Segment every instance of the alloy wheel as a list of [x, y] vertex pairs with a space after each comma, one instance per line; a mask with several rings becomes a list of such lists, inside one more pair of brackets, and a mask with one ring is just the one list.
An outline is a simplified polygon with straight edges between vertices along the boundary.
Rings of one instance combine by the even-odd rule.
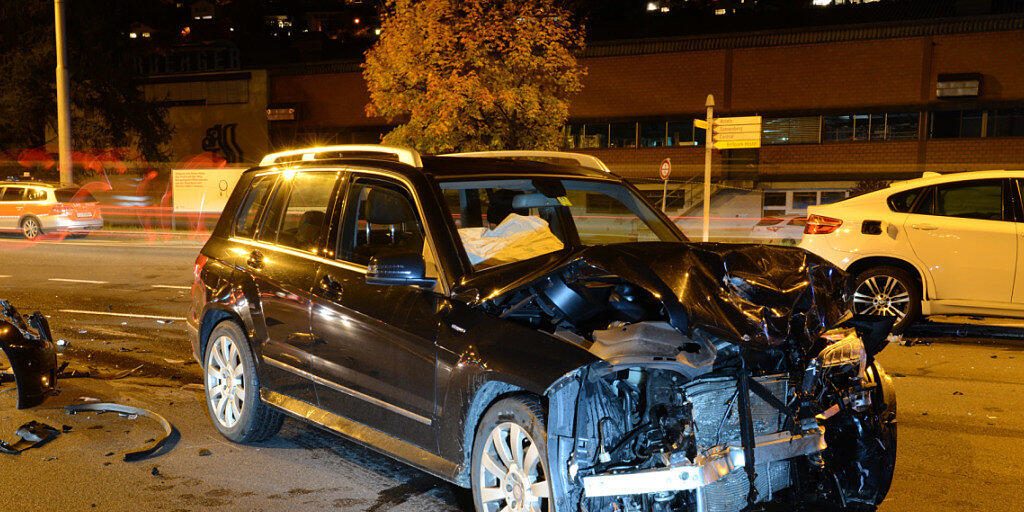
[[908, 314], [910, 302], [910, 293], [906, 286], [899, 280], [894, 277], [885, 275], [876, 275], [867, 278], [858, 286], [853, 295], [853, 308], [855, 313], [859, 314], [889, 316], [896, 317], [898, 323]]
[[40, 227], [38, 221], [31, 217], [25, 219], [22, 223], [22, 227], [23, 235], [28, 239], [33, 239], [37, 237], [40, 233]]
[[540, 450], [529, 434], [519, 424], [506, 422], [495, 426], [488, 435], [480, 462], [481, 466], [476, 473], [480, 490], [476, 509], [483, 512], [540, 512], [547, 509], [546, 505], [550, 492], [543, 469]]
[[231, 428], [240, 420], [245, 402], [245, 390], [244, 367], [241, 356], [235, 343], [229, 336], [219, 336], [212, 344], [208, 358], [206, 373], [206, 385], [211, 408], [218, 422], [226, 428]]

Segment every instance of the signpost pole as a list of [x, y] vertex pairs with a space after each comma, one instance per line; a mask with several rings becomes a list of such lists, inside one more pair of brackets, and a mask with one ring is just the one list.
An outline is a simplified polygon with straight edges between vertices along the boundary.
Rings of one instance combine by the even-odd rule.
[[706, 101], [707, 114], [706, 115], [706, 120], [708, 127], [705, 131], [706, 135], [706, 142], [703, 196], [703, 217], [702, 222], [703, 230], [702, 241], [709, 242], [711, 187], [711, 166], [713, 143], [713, 131], [714, 122], [713, 118], [714, 100], [713, 95], [709, 94]]
[[666, 213], [667, 201], [667, 187], [669, 178], [671, 171], [671, 162], [669, 158], [665, 158], [662, 163], [659, 169], [660, 176], [663, 181], [663, 190], [661, 210]]
[[668, 179], [664, 179], [663, 182], [662, 210], [664, 214], [666, 211], [667, 195], [667, 191]]

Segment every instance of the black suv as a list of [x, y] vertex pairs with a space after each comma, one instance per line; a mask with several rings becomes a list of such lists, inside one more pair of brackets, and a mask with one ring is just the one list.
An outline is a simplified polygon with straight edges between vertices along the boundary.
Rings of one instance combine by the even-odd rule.
[[884, 346], [891, 320], [851, 317], [846, 306], [846, 275], [826, 262], [798, 248], [689, 243], [669, 219], [592, 156], [562, 153], [508, 152], [423, 157], [408, 149], [380, 146], [333, 146], [273, 154], [241, 177], [212, 235], [197, 260], [188, 322], [194, 355], [204, 368], [207, 403], [215, 427], [233, 442], [256, 442], [276, 434], [285, 414], [323, 427], [472, 490], [477, 510], [739, 510], [754, 502], [879, 503], [888, 491], [895, 458], [895, 397], [891, 382], [873, 357]]

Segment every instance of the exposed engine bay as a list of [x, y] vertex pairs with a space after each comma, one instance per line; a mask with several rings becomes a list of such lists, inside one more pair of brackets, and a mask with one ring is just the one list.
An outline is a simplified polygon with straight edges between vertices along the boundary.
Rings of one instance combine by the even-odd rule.
[[532, 274], [481, 303], [490, 313], [538, 329], [588, 349], [602, 361], [569, 373], [548, 390], [548, 457], [555, 510], [735, 512], [782, 505], [816, 510], [829, 506], [872, 509], [886, 496], [895, 464], [895, 398], [892, 382], [873, 358], [885, 345], [893, 320], [880, 317], [855, 317], [846, 309], [847, 276], [832, 265], [799, 249], [759, 246], [639, 243], [586, 248], [556, 270]]

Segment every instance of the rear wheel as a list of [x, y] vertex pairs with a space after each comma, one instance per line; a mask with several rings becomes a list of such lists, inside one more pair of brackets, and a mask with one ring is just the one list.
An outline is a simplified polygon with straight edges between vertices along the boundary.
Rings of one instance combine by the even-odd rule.
[[552, 510], [550, 503], [550, 487], [547, 476], [546, 431], [542, 406], [535, 400], [525, 397], [510, 397], [499, 401], [486, 412], [477, 429], [472, 455], [472, 490], [476, 512], [539, 512]]
[[39, 221], [34, 217], [25, 217], [20, 224], [23, 236], [27, 239], [34, 239], [43, 233]]
[[259, 383], [255, 367], [255, 359], [242, 329], [233, 321], [223, 321], [214, 328], [210, 335], [206, 350], [204, 378], [207, 408], [216, 429], [229, 440], [240, 443], [259, 442], [276, 435], [282, 426], [283, 415], [261, 401], [259, 391]]
[[921, 292], [917, 281], [906, 271], [896, 267], [883, 266], [864, 271], [857, 276], [851, 305], [854, 313], [896, 317], [892, 332], [898, 334], [903, 332], [920, 315]]

